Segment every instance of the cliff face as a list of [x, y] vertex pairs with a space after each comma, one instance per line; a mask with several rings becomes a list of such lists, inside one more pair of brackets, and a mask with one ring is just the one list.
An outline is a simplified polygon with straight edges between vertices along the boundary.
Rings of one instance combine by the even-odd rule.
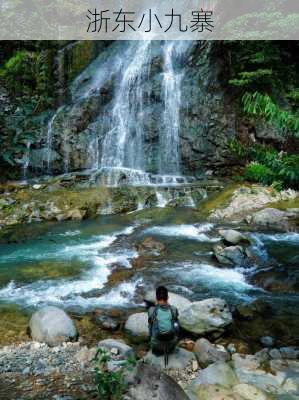
[[[108, 166], [126, 167], [144, 170], [149, 173], [172, 173], [196, 176], [209, 169], [223, 173], [230, 164], [230, 156], [226, 146], [227, 141], [235, 136], [235, 112], [225, 88], [226, 58], [221, 46], [215, 42], [175, 43], [169, 46], [159, 42], [152, 42], [143, 49], [130, 42], [73, 42], [69, 43], [52, 43], [49, 49], [42, 50], [42, 54], [48, 65], [47, 82], [53, 97], [53, 108], [39, 123], [39, 128], [27, 145], [27, 150], [18, 163], [27, 176], [68, 172], [107, 166], [107, 157], [103, 162], [103, 154], [109, 154]], [[121, 141], [122, 129], [125, 143], [122, 148], [118, 148], [118, 160], [112, 161], [117, 149], [112, 146]], [[169, 166], [176, 157], [178, 166]], [[129, 161], [140, 155], [140, 161]], [[114, 128], [118, 133], [109, 137]]]

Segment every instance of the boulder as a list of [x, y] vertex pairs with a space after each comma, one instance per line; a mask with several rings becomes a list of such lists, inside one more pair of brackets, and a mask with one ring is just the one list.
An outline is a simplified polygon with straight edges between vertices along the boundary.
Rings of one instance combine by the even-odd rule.
[[200, 365], [204, 368], [213, 363], [219, 361], [227, 361], [230, 359], [230, 355], [226, 349], [223, 346], [211, 344], [207, 339], [203, 338], [197, 340], [194, 347], [194, 352], [198, 360]]
[[148, 315], [145, 311], [140, 313], [136, 313], [131, 315], [126, 322], [125, 326], [125, 330], [126, 332], [129, 336], [131, 340], [137, 343], [145, 341], [149, 339], [148, 319]]
[[230, 265], [241, 265], [243, 262], [245, 258], [245, 254], [243, 248], [240, 246], [234, 246], [224, 247], [220, 245], [215, 245], [214, 248], [214, 252], [215, 256], [217, 259], [221, 264]]
[[58, 345], [64, 342], [77, 340], [78, 335], [77, 330], [74, 323], [68, 315], [62, 310], [56, 307], [51, 306], [47, 306], [34, 313], [30, 320], [29, 325], [31, 336], [33, 340], [46, 343], [49, 345], [54, 346]]
[[264, 392], [252, 385], [246, 384], [239, 384], [233, 387], [233, 393], [240, 395], [244, 400], [266, 400], [269, 398], [268, 397]]
[[126, 400], [189, 400], [188, 397], [180, 386], [169, 376], [153, 366], [143, 363], [139, 363], [134, 373], [134, 378], [130, 383], [126, 396]]
[[225, 388], [218, 385], [212, 385], [208, 384], [202, 385], [203, 384], [197, 385], [193, 384], [187, 388], [187, 393], [189, 396], [190, 400], [246, 400], [241, 398], [237, 393], [233, 393], [232, 388]]
[[[194, 353], [181, 348], [177, 348], [173, 353], [169, 354], [168, 363], [168, 368], [184, 370], [188, 365], [191, 362], [196, 360]], [[164, 355], [158, 356], [154, 355], [150, 350], [144, 358], [144, 361], [149, 364], [162, 369], [165, 367], [164, 359]]]
[[249, 240], [241, 233], [237, 231], [232, 229], [226, 229], [228, 230], [221, 229], [223, 230], [219, 230], [219, 233], [224, 240], [228, 243], [234, 245], [236, 245], [242, 242], [249, 242]]
[[179, 316], [179, 322], [181, 327], [187, 331], [196, 334], [200, 335], [211, 332], [220, 332], [228, 325], [232, 322], [232, 315], [227, 304], [225, 300], [218, 298], [211, 298], [192, 303], [191, 305], [183, 310]]
[[165, 253], [166, 249], [165, 245], [159, 241], [151, 237], [146, 237], [141, 243], [136, 246], [137, 247], [137, 251], [142, 255], [148, 255], [159, 256], [164, 253]]
[[285, 230], [288, 226], [288, 214], [287, 212], [272, 208], [266, 208], [255, 213], [251, 216], [247, 218], [247, 222], [252, 224], [271, 229]]
[[134, 351], [133, 351], [132, 347], [128, 346], [124, 341], [111, 339], [107, 339], [100, 341], [98, 344], [98, 348], [104, 350], [108, 352], [116, 359], [126, 359], [134, 355]]
[[194, 381], [194, 385], [210, 384], [223, 386], [224, 387], [229, 388], [239, 383], [235, 373], [228, 363], [222, 362], [221, 361], [215, 363], [200, 371], [199, 372], [198, 376]]
[[[179, 313], [184, 309], [192, 304], [189, 300], [182, 296], [171, 292], [169, 292], [169, 303], [177, 308]], [[155, 304], [156, 300], [156, 295], [154, 290], [146, 293], [144, 297], [145, 302], [152, 304]]]

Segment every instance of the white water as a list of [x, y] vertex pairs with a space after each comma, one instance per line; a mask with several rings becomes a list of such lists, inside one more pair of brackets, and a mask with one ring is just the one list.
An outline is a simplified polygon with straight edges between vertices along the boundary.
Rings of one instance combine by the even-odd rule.
[[207, 236], [204, 232], [209, 232], [213, 228], [213, 224], [206, 223], [198, 226], [184, 224], [180, 225], [164, 226], [157, 226], [146, 229], [144, 233], [171, 237], [184, 238], [192, 240], [196, 240], [202, 242], [216, 242], [220, 240], [220, 238], [211, 237]]
[[23, 161], [23, 180], [26, 181], [27, 179], [27, 174], [28, 168], [30, 164], [30, 152], [32, 143], [29, 139], [26, 143], [26, 151], [23, 157], [22, 163]]

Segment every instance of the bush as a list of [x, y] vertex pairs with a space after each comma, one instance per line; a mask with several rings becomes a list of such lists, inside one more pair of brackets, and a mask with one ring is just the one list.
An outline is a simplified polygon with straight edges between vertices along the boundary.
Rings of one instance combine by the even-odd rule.
[[248, 181], [261, 183], [265, 185], [270, 185], [274, 180], [274, 174], [272, 170], [264, 165], [257, 162], [252, 162], [246, 166], [244, 177]]
[[96, 355], [94, 360], [96, 364], [95, 371], [95, 381], [99, 397], [99, 399], [104, 400], [120, 400], [122, 397], [127, 386], [124, 377], [124, 373], [131, 368], [136, 364], [136, 360], [134, 358], [122, 361], [124, 362], [122, 364], [117, 371], [110, 371], [107, 366], [107, 364], [111, 359], [110, 355], [106, 351], [99, 349]]

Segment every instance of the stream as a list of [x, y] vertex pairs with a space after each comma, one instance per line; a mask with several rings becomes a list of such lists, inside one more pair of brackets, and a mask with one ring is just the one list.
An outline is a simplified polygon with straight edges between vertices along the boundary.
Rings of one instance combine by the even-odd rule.
[[[0, 244], [0, 312], [7, 312], [9, 306], [22, 315], [31, 313], [35, 309], [44, 305], [55, 305], [80, 315], [98, 308], [132, 308], [142, 305], [142, 295], [144, 291], [159, 284], [166, 284], [169, 289], [194, 301], [210, 297], [221, 297], [226, 299], [231, 306], [249, 302], [259, 297], [274, 305], [276, 310], [289, 317], [298, 314], [299, 296], [294, 293], [270, 293], [252, 284], [252, 277], [262, 269], [269, 270], [284, 267], [293, 270], [299, 261], [299, 233], [276, 234], [250, 233], [252, 242], [251, 251], [258, 256], [262, 263], [228, 268], [219, 265], [213, 257], [212, 246], [220, 240], [217, 226], [202, 220], [199, 213], [189, 208], [176, 209], [168, 208], [141, 210], [127, 215], [103, 216], [99, 219], [80, 222], [67, 222], [56, 224], [35, 224], [11, 232]], [[132, 260], [138, 257], [135, 244], [150, 236], [166, 244], [166, 254], [147, 258], [143, 265], [132, 273]], [[109, 280], [115, 271], [124, 271], [120, 279]]]

